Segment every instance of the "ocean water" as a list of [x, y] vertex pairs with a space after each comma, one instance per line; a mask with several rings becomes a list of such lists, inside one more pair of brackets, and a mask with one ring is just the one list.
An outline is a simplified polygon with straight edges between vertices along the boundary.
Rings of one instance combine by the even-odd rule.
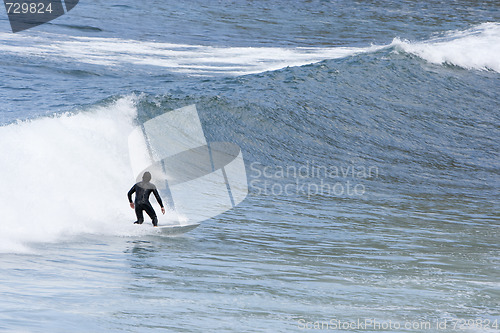
[[[0, 199], [0, 332], [287, 332], [320, 331], [361, 332], [500, 332], [500, 6], [498, 1], [245, 1], [81, 1], [71, 12], [45, 25], [13, 34], [4, 11], [0, 16]], [[127, 139], [134, 127], [160, 114], [195, 103], [208, 141], [230, 141], [242, 148], [250, 194], [238, 207], [204, 222], [194, 230], [180, 237], [159, 237], [148, 226], [136, 227], [125, 195], [136, 179], [131, 170]], [[167, 223], [176, 213], [170, 210], [159, 222]]]

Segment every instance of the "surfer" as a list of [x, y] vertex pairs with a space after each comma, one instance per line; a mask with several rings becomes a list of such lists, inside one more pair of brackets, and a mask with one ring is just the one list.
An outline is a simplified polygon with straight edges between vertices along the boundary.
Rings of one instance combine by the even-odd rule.
[[[158, 219], [156, 214], [154, 210], [149, 201], [149, 197], [152, 192], [155, 197], [161, 208], [162, 214], [165, 214], [165, 209], [162, 202], [161, 198], [157, 190], [155, 185], [150, 182], [151, 178], [151, 173], [146, 171], [143, 175], [141, 182], [135, 184], [130, 190], [127, 194], [131, 209], [135, 209], [137, 220], [134, 224], [141, 224], [144, 222], [143, 211], [147, 211], [146, 212], [152, 220], [153, 225], [157, 227], [158, 223]], [[135, 200], [136, 201], [132, 202], [132, 194], [135, 193]]]

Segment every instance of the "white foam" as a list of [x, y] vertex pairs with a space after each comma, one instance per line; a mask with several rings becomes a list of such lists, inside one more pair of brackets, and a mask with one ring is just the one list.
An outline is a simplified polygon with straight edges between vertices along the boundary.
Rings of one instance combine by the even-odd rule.
[[31, 57], [43, 58], [47, 61], [74, 61], [93, 65], [140, 70], [144, 65], [157, 67], [170, 72], [177, 72], [195, 75], [215, 75], [220, 73], [237, 76], [281, 69], [290, 66], [301, 66], [325, 60], [342, 58], [368, 52], [374, 52], [387, 47], [395, 47], [406, 52], [414, 54], [430, 62], [439, 64], [448, 63], [470, 69], [488, 69], [500, 72], [500, 23], [486, 23], [464, 31], [453, 31], [442, 37], [420, 42], [411, 42], [395, 38], [390, 45], [380, 46], [358, 47], [219, 47], [196, 45], [176, 44], [159, 42], [114, 38], [83, 37], [31, 32], [33, 35], [0, 33], [0, 54], [13, 54]]
[[47, 34], [40, 34], [33, 36], [0, 33], [0, 52], [25, 55], [57, 60], [65, 59], [94, 65], [107, 66], [135, 66], [138, 70], [142, 65], [155, 66], [173, 72], [178, 72], [196, 75], [212, 75], [222, 73], [229, 75], [244, 75], [280, 69], [289, 66], [300, 66], [317, 62], [327, 59], [341, 58], [365, 52], [373, 52], [383, 47], [373, 46], [363, 48], [355, 47], [305, 48], [255, 47], [219, 47], [152, 42], [113, 38], [72, 37]]
[[54, 242], [66, 237], [86, 233], [114, 235], [128, 235], [143, 232], [132, 225], [134, 214], [128, 204], [126, 193], [134, 181], [129, 161], [127, 138], [133, 128], [136, 110], [132, 96], [119, 100], [109, 107], [98, 107], [91, 111], [41, 118], [0, 127], [0, 156], [2, 156], [0, 179], [1, 188], [0, 195], [0, 252], [24, 252], [29, 250], [29, 244], [33, 242]]
[[418, 56], [429, 62], [437, 64], [452, 64], [466, 69], [489, 70], [500, 72], [500, 23], [485, 23], [473, 28], [463, 31], [454, 31], [449, 33], [443, 37], [437, 38], [422, 42], [415, 42], [403, 41], [397, 38], [393, 41], [392, 45], [404, 51]]

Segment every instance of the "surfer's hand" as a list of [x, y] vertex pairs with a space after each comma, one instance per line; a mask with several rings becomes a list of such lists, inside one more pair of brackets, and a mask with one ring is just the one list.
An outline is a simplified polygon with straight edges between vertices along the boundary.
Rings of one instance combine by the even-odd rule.
[[130, 206], [133, 210], [135, 207], [134, 203], [130, 203]]
[[163, 206], [161, 209], [162, 214], [165, 214], [165, 209]]

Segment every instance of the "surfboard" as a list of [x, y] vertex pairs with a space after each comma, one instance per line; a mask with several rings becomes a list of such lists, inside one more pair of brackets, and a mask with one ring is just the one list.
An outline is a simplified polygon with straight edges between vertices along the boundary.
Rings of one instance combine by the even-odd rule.
[[180, 235], [190, 231], [194, 229], [200, 225], [199, 223], [194, 223], [196, 224], [178, 225], [159, 225], [158, 227], [154, 228], [155, 232], [159, 235], [171, 236]]

